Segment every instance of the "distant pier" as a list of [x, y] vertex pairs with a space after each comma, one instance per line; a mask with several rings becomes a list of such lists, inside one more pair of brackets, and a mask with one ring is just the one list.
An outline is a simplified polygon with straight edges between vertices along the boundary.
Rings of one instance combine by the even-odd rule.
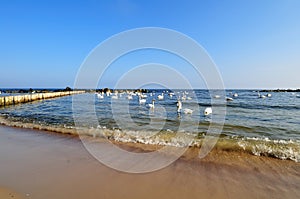
[[85, 91], [64, 91], [60, 92], [53, 92], [43, 93], [27, 94], [23, 95], [7, 96], [0, 97], [0, 106], [7, 106], [17, 104], [30, 102], [34, 101], [47, 99], [61, 97], [69, 95], [71, 95], [85, 93]]

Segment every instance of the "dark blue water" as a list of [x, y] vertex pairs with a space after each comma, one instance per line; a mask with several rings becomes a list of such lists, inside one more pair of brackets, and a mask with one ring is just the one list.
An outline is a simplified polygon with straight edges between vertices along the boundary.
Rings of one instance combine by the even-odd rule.
[[[138, 95], [133, 94], [132, 99], [128, 99], [128, 93], [122, 92], [108, 96], [105, 93], [103, 99], [92, 93], [83, 94], [76, 97], [81, 103], [84, 122], [79, 123], [83, 129], [97, 129], [108, 132], [112, 136], [118, 140], [123, 141], [128, 138], [124, 134], [129, 133], [132, 139], [133, 136], [150, 138], [155, 133], [162, 134], [175, 133], [179, 131], [188, 134], [193, 135], [199, 139], [205, 135], [209, 126], [212, 121], [212, 115], [204, 115], [205, 108], [212, 106], [212, 100], [215, 96], [211, 96], [207, 90], [176, 90], [170, 91], [164, 90], [149, 90], [149, 93], [145, 93], [145, 104], [140, 104]], [[226, 96], [231, 97], [234, 101], [227, 101], [222, 97], [219, 99], [214, 99], [214, 106], [221, 106], [223, 103], [226, 107], [226, 113], [223, 130], [220, 136], [223, 139], [234, 141], [238, 147], [249, 150], [256, 155], [269, 155], [283, 159], [291, 159], [296, 161], [300, 161], [300, 149], [299, 145], [300, 141], [300, 99], [297, 93], [278, 93], [274, 92], [270, 93], [272, 96], [267, 97], [267, 93], [261, 93], [251, 90], [226, 90]], [[41, 126], [43, 130], [48, 127], [57, 131], [74, 128], [75, 124], [73, 116], [72, 101], [72, 96], [67, 96], [59, 98], [0, 108], [0, 115], [1, 123], [7, 125], [34, 128]], [[179, 114], [177, 111], [177, 101], [179, 97], [182, 103], [182, 110]], [[185, 114], [183, 109], [189, 109], [194, 112], [191, 114]], [[155, 108], [150, 108], [147, 104], [151, 104], [154, 98]], [[164, 99], [159, 101], [158, 97], [164, 92]], [[93, 105], [94, 110], [86, 109], [84, 107]], [[120, 135], [120, 131], [123, 139], [113, 134]], [[265, 95], [265, 98], [260, 98], [259, 95]], [[170, 94], [171, 92], [175, 93], [171, 98]], [[95, 115], [97, 122], [94, 120]]]

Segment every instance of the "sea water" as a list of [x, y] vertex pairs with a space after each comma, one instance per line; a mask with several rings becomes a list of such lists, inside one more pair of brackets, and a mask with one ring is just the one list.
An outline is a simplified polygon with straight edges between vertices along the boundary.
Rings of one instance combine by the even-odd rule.
[[[74, 119], [73, 96], [68, 96], [16, 105], [0, 108], [0, 123], [5, 125], [48, 130], [53, 130], [57, 132], [75, 132], [77, 128], [93, 136], [103, 136], [117, 141], [179, 146], [201, 146], [201, 140], [206, 136], [215, 111], [210, 115], [204, 115], [205, 108], [212, 107], [212, 97], [208, 90], [172, 90], [152, 89], [145, 93], [146, 103], [139, 103], [139, 96], [134, 92], [131, 99], [127, 99], [128, 93], [119, 91], [117, 94], [107, 95], [100, 99], [95, 93], [88, 93], [75, 96], [81, 101], [83, 122], [77, 123]], [[232, 98], [234, 101], [227, 101], [222, 96], [219, 100], [227, 108], [222, 132], [217, 135], [220, 145], [229, 147], [233, 150], [243, 150], [256, 155], [264, 155], [282, 159], [289, 159], [300, 162], [300, 100], [296, 93], [286, 92], [272, 92], [269, 98], [266, 93], [260, 93], [255, 90], [226, 90], [226, 96]], [[178, 113], [177, 106], [178, 97], [182, 103], [183, 108], [193, 110], [193, 114], [185, 114], [183, 110]], [[193, 138], [192, 142], [187, 143], [182, 139], [185, 135]], [[150, 108], [147, 104], [151, 104], [154, 99], [155, 108]], [[159, 101], [158, 96], [164, 94], [164, 99]], [[84, 109], [84, 107], [92, 105], [93, 109]], [[173, 136], [177, 133], [181, 133], [181, 137]], [[262, 95], [267, 96], [262, 99]]]

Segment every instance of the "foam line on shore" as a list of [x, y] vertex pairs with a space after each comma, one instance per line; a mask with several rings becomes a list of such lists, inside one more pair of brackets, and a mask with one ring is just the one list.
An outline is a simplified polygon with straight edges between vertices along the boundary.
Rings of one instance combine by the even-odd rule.
[[[20, 128], [41, 130], [65, 134], [87, 136], [93, 139], [104, 138], [114, 142], [140, 144], [156, 146], [192, 147], [201, 148], [203, 139], [205, 135], [196, 134], [192, 134], [181, 132], [175, 132], [168, 130], [155, 134], [151, 131], [141, 131], [113, 129], [109, 129], [105, 127], [98, 126], [97, 128], [85, 127], [77, 128], [73, 126], [63, 126], [45, 125], [30, 123], [26, 123], [15, 121], [10, 121], [0, 116], [0, 125], [3, 125]], [[272, 140], [265, 138], [243, 137], [245, 138], [238, 137], [226, 136], [222, 138], [220, 137], [215, 147], [221, 150], [230, 151], [237, 151], [259, 156], [266, 156], [284, 160], [291, 160], [295, 162], [300, 162], [300, 152], [299, 154], [300, 143], [292, 140]]]

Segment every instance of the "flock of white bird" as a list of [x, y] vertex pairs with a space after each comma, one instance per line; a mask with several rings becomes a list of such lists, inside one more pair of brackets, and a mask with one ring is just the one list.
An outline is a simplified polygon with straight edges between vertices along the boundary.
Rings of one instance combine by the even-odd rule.
[[[155, 108], [155, 93], [148, 93], [148, 94], [137, 92], [123, 92], [119, 93], [118, 91], [112, 92], [114, 93], [109, 92], [103, 93], [105, 92], [99, 93], [95, 93], [99, 99], [104, 99], [105, 96], [115, 100], [118, 99], [124, 95], [126, 95], [127, 100], [133, 100], [133, 97], [136, 96], [138, 97], [138, 101], [140, 105], [144, 105], [145, 104], [148, 108], [153, 109]], [[182, 101], [191, 100], [193, 99], [187, 94], [190, 94], [186, 91], [182, 92], [184, 93], [177, 93], [179, 97], [177, 99], [177, 112], [178, 114], [182, 113], [187, 114], [192, 114], [194, 110], [187, 108], [182, 108]], [[166, 91], [161, 93], [156, 96], [157, 100], [162, 101], [165, 99], [165, 96], [168, 96], [171, 100], [175, 94], [176, 93]], [[204, 112], [204, 115], [208, 115], [212, 113], [212, 109], [210, 108], [206, 108]], [[152, 99], [151, 103], [146, 104], [148, 96], [149, 94], [149, 96], [153, 98]]]
[[[148, 93], [148, 95], [144, 93], [138, 92], [129, 91], [125, 92], [120, 92], [116, 91], [112, 93], [110, 92], [95, 93], [99, 99], [104, 99], [105, 96], [110, 97], [115, 100], [124, 95], [126, 95], [127, 100], [133, 100], [133, 97], [136, 96], [138, 97], [138, 101], [140, 105], [146, 105], [148, 108], [153, 109], [155, 108], [155, 93]], [[185, 91], [181, 93], [179, 91], [177, 94], [177, 113], [180, 114], [182, 113], [187, 114], [192, 114], [194, 110], [187, 108], [183, 108], [182, 101], [191, 100], [193, 99], [187, 94], [190, 94], [186, 91]], [[176, 93], [166, 91], [163, 92], [157, 95], [157, 100], [161, 101], [165, 99], [165, 95], [169, 96], [171, 100], [175, 94]], [[229, 102], [232, 101], [239, 96], [238, 93], [229, 93], [229, 97], [224, 98]], [[213, 113], [212, 107], [206, 107], [203, 113], [206, 117], [207, 116]], [[271, 97], [273, 95], [269, 94], [263, 95], [258, 92], [258, 97], [261, 98]], [[146, 104], [148, 96], [152, 97], [152, 102], [147, 104]], [[220, 94], [213, 97], [217, 99], [221, 98]]]

